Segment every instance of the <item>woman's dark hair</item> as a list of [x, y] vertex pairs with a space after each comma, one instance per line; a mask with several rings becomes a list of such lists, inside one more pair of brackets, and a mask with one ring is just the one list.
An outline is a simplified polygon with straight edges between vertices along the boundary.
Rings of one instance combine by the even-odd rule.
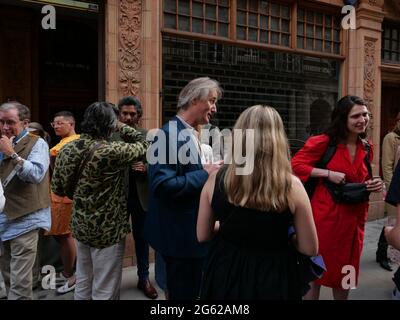
[[[349, 114], [354, 105], [367, 105], [360, 97], [348, 95], [342, 98], [337, 102], [335, 107], [331, 115], [331, 122], [325, 132], [329, 137], [331, 142], [335, 144], [346, 140], [349, 134], [347, 123]], [[359, 134], [360, 138], [366, 138], [366, 132]]]
[[114, 130], [116, 126], [117, 120], [116, 116], [113, 110], [112, 104], [105, 102], [95, 102], [86, 109], [84, 114], [84, 118], [81, 124], [81, 133], [88, 134], [97, 139], [108, 139]]

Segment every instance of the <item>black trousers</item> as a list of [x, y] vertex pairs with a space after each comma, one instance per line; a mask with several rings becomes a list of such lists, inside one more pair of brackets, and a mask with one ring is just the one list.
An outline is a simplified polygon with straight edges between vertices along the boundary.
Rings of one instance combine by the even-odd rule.
[[167, 288], [169, 300], [194, 300], [199, 298], [204, 262], [205, 258], [182, 258], [163, 256], [166, 266]]

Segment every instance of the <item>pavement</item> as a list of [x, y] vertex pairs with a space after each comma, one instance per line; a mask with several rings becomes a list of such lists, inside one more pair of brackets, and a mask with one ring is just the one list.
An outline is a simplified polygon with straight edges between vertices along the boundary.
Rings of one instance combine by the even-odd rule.
[[[392, 263], [394, 271], [390, 272], [383, 269], [375, 262], [375, 255], [378, 238], [386, 219], [381, 219], [367, 222], [366, 227], [364, 245], [361, 261], [359, 283], [358, 287], [350, 291], [349, 300], [391, 300], [391, 296], [394, 285], [392, 280], [393, 274], [397, 268], [397, 263]], [[137, 282], [136, 267], [126, 267], [123, 270], [120, 299], [123, 300], [149, 300], [136, 287]], [[62, 295], [57, 295], [55, 290], [44, 290], [41, 288], [34, 290], [34, 298], [42, 300], [73, 300], [73, 291]], [[164, 300], [165, 298], [162, 290], [156, 284], [154, 280], [154, 263], [150, 265], [150, 279], [157, 290], [159, 294], [158, 300]], [[320, 300], [333, 300], [331, 289], [323, 287], [322, 286]]]

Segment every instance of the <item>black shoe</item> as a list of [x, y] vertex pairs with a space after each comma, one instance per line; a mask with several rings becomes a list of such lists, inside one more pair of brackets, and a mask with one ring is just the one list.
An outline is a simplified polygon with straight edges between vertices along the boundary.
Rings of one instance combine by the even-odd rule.
[[378, 243], [378, 248], [376, 252], [376, 262], [384, 269], [388, 271], [392, 271], [387, 254], [388, 244], [384, 234], [385, 227], [384, 227], [380, 235]]

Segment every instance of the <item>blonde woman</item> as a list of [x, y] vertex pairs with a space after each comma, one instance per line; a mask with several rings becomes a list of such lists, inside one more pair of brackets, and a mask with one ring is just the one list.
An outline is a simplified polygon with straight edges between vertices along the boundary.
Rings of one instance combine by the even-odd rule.
[[[201, 299], [301, 299], [301, 284], [297, 267], [296, 251], [288, 239], [288, 228], [293, 222], [297, 235], [295, 245], [301, 253], [311, 256], [318, 252], [318, 242], [309, 200], [302, 184], [291, 172], [287, 139], [281, 118], [276, 110], [270, 107], [257, 105], [245, 110], [240, 116], [234, 128], [239, 130], [254, 129], [254, 142], [250, 143], [246, 151], [246, 132], [242, 137], [242, 141], [234, 141], [233, 153], [238, 152], [235, 146], [242, 145], [244, 149], [243, 153], [254, 152], [254, 169], [249, 175], [236, 175], [237, 170], [241, 165], [234, 163], [225, 166], [216, 174], [211, 174], [202, 191], [197, 224], [197, 237], [200, 242], [212, 240], [205, 269], [201, 294]], [[220, 222], [219, 231], [214, 230], [216, 221]]]

